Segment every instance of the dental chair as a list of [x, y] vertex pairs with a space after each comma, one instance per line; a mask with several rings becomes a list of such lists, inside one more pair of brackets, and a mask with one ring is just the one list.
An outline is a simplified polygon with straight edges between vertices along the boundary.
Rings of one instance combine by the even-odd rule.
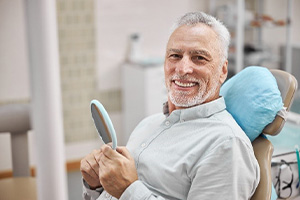
[[227, 111], [231, 114], [242, 129], [252, 142], [254, 153], [260, 167], [260, 182], [251, 200], [270, 200], [272, 193], [271, 160], [273, 152], [273, 147], [271, 143], [265, 135], [275, 135], [279, 134], [285, 123], [287, 117], [287, 113], [291, 107], [297, 87], [297, 81], [294, 76], [284, 71], [272, 69], [270, 70], [264, 67], [256, 66], [249, 66], [244, 69], [225, 82], [222, 86], [219, 94], [224, 97]]
[[0, 134], [6, 133], [10, 134], [11, 143], [12, 161], [12, 177], [8, 176], [0, 180], [0, 199], [8, 199], [12, 200], [17, 199], [32, 200], [37, 199], [36, 180], [33, 176], [31, 178], [29, 161], [28, 142], [28, 131], [31, 130], [30, 117], [30, 106], [27, 104], [10, 104], [6, 105], [0, 105]]
[[[260, 182], [254, 194], [250, 200], [270, 200], [271, 198], [272, 187], [271, 172], [271, 161], [273, 150], [273, 146], [269, 140], [264, 137], [258, 136], [252, 143], [254, 150], [254, 152], [260, 166]], [[293, 101], [295, 93], [297, 89], [297, 81], [294, 76], [284, 71], [279, 70], [271, 69], [271, 72], [275, 78], [282, 97], [282, 100], [287, 111], [289, 111]], [[275, 136], [275, 135], [279, 134], [285, 123], [285, 119], [282, 116], [276, 115], [274, 121], [266, 126], [263, 130], [263, 134]]]

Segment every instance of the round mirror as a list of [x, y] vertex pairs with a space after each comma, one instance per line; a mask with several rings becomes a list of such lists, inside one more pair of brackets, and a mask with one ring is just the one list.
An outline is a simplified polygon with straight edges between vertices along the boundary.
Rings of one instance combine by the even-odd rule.
[[115, 149], [116, 149], [117, 145], [117, 139], [115, 131], [112, 123], [108, 114], [103, 106], [100, 102], [96, 100], [92, 100], [91, 103], [91, 112], [94, 123], [97, 130], [101, 139], [102, 139], [105, 144], [112, 142], [112, 148]]

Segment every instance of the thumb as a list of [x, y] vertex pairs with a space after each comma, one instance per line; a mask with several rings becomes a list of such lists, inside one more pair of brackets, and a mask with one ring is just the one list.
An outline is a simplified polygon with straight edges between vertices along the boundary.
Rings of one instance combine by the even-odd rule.
[[132, 157], [130, 153], [126, 147], [118, 147], [117, 146], [116, 151], [128, 159], [131, 159]]

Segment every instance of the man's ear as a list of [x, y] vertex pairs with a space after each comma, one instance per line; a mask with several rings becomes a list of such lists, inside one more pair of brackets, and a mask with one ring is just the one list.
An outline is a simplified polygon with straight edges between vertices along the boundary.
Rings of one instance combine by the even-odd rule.
[[223, 84], [227, 77], [228, 71], [228, 60], [225, 60], [225, 61], [221, 69], [220, 79], [219, 80], [220, 84]]

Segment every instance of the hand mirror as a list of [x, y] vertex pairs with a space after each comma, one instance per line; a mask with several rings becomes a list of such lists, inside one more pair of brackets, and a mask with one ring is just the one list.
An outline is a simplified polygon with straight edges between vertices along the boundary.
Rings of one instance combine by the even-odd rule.
[[117, 139], [115, 131], [112, 123], [108, 114], [103, 106], [100, 102], [96, 100], [92, 100], [90, 106], [91, 104], [91, 112], [94, 123], [97, 130], [101, 139], [102, 139], [105, 144], [112, 142], [112, 148], [115, 150], [117, 146]]

